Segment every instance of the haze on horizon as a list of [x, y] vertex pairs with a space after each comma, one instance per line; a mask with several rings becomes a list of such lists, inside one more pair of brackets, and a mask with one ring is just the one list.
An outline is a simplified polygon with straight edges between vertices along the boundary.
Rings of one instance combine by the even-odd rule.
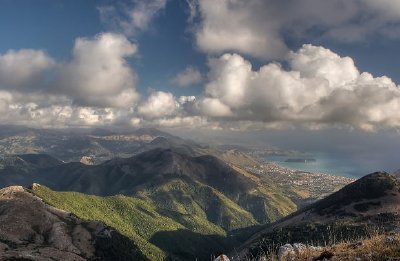
[[65, 128], [88, 127], [123, 128], [156, 127], [191, 136], [253, 144], [260, 143], [302, 150], [341, 153], [363, 164], [370, 164], [369, 169], [396, 170], [399, 144], [400, 110], [399, 70], [400, 52], [400, 0], [332, 0], [328, 2], [315, 0], [248, 0], [197, 0], [175, 1], [171, 0], [123, 1], [1, 0], [0, 5], [0, 30], [2, 37], [0, 44], [0, 121], [4, 124], [24, 125], [39, 128]]

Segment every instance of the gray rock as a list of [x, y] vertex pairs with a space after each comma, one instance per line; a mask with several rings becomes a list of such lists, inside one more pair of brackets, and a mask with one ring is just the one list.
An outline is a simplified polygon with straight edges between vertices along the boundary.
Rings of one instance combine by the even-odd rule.
[[309, 250], [319, 252], [323, 250], [323, 248], [319, 246], [309, 246], [309, 248], [308, 246]]
[[384, 240], [384, 243], [389, 244], [394, 244], [398, 242], [398, 240], [393, 236], [386, 236]]
[[293, 246], [293, 248], [296, 254], [302, 254], [307, 250], [307, 246], [303, 244], [299, 243], [294, 243]]
[[281, 261], [285, 258], [287, 257], [295, 254], [295, 251], [292, 245], [290, 244], [286, 244], [282, 246], [281, 246], [278, 251], [278, 260]]

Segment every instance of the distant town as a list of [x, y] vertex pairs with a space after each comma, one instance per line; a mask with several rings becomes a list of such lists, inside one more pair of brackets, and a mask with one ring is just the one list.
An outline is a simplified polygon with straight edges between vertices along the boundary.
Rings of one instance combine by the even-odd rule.
[[326, 173], [314, 173], [296, 170], [289, 169], [272, 162], [263, 162], [262, 164], [254, 166], [245, 167], [247, 171], [260, 175], [265, 176], [269, 178], [283, 187], [289, 187], [289, 186], [298, 191], [307, 191], [307, 198], [314, 199], [322, 198], [350, 183], [356, 180], [347, 177], [331, 175]]

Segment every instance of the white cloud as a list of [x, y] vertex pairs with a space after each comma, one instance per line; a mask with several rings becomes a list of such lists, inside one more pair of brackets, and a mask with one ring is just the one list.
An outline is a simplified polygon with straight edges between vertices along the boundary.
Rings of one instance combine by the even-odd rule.
[[180, 96], [179, 99], [179, 103], [183, 105], [183, 104], [190, 103], [194, 102], [196, 99], [196, 97], [194, 96]]
[[279, 36], [277, 26], [279, 25], [272, 19], [265, 21], [264, 17], [268, 17], [272, 11], [266, 8], [262, 2], [256, 1], [204, 0], [198, 2], [200, 13], [202, 20], [201, 25], [197, 28], [195, 36], [196, 36], [197, 45], [204, 51], [212, 53], [217, 53], [228, 50], [238, 51], [258, 57], [269, 58], [277, 58], [281, 57], [286, 53], [287, 49], [283, 41]]
[[200, 72], [197, 68], [192, 66], [189, 66], [175, 76], [172, 81], [175, 84], [181, 87], [185, 87], [200, 83], [202, 79], [202, 76]]
[[197, 15], [198, 10], [198, 6], [196, 0], [186, 0], [187, 6], [188, 6], [189, 16], [188, 20], [189, 22], [193, 22], [193, 21]]
[[107, 109], [84, 107], [76, 106], [72, 104], [70, 99], [61, 96], [57, 96], [40, 94], [30, 94], [6, 91], [0, 91], [0, 121], [4, 124], [19, 124], [37, 127], [54, 127], [77, 126], [89, 126], [104, 125], [113, 123], [115, 115], [115, 109]]
[[42, 50], [22, 49], [20, 50], [9, 50], [4, 54], [0, 54], [0, 89], [7, 89], [11, 90], [24, 89], [34, 91], [38, 88], [45, 86], [39, 86], [43, 84], [45, 72], [53, 67], [56, 63]]
[[147, 100], [138, 106], [138, 113], [142, 116], [147, 119], [151, 119], [162, 118], [167, 116], [171, 116], [175, 115], [178, 111], [179, 105], [174, 96], [170, 93], [159, 91], [151, 93]]
[[137, 47], [126, 39], [124, 35], [105, 33], [96, 36], [95, 38], [78, 38], [75, 43], [72, 61], [61, 68], [61, 75], [58, 83], [61, 87], [63, 93], [72, 97], [77, 104], [85, 106], [112, 107], [131, 107], [139, 99], [135, 89], [136, 79], [136, 75], [127, 63], [126, 58], [130, 57], [136, 53]]
[[400, 89], [387, 77], [374, 78], [370, 73], [360, 73], [350, 57], [341, 57], [327, 49], [310, 45], [305, 45], [298, 51], [291, 54], [289, 59], [290, 71], [284, 69], [278, 64], [271, 63], [263, 66], [257, 71], [253, 70], [250, 62], [236, 54], [226, 54], [218, 58], [212, 58], [209, 63], [210, 68], [209, 81], [206, 86], [204, 97], [197, 100], [196, 105], [204, 115], [221, 120], [241, 122], [263, 122], [269, 124], [294, 124], [307, 125], [314, 128], [319, 125], [342, 125], [367, 130], [382, 128], [400, 127], [400, 116], [397, 112], [400, 107]]
[[144, 30], [148, 29], [149, 24], [152, 20], [158, 13], [161, 10], [165, 8], [167, 0], [150, 0], [148, 1], [136, 1], [135, 7], [131, 10], [129, 15], [131, 20], [128, 22], [122, 24], [126, 31], [129, 33], [135, 32], [137, 30]]
[[[192, 25], [198, 47], [208, 53], [222, 53], [228, 51], [232, 51], [264, 59], [284, 59], [288, 51], [284, 35], [301, 38], [311, 35], [315, 37], [329, 38], [338, 41], [362, 41], [367, 37], [373, 35], [388, 37], [400, 37], [400, 2], [396, 0], [385, 0], [381, 1], [369, 0], [332, 0], [328, 1], [312, 0], [284, 0], [280, 1], [270, 0], [197, 0], [198, 10], [199, 10], [198, 19], [190, 19], [196, 23]], [[197, 6], [191, 3], [190, 7]]]
[[297, 52], [291, 52], [290, 57], [290, 63], [292, 69], [300, 72], [302, 77], [313, 78], [319, 78], [328, 80], [331, 86], [340, 86], [345, 85], [352, 81], [356, 80], [359, 76], [359, 72], [355, 65], [353, 60], [349, 57], [341, 57], [326, 48], [309, 45], [305, 45]]
[[124, 35], [105, 33], [92, 38], [78, 38], [75, 43], [72, 60], [64, 63], [57, 62], [41, 50], [12, 50], [0, 55], [0, 121], [4, 124], [21, 124], [39, 127], [90, 126], [112, 124], [124, 124], [131, 117], [139, 97], [135, 89], [136, 75], [127, 63], [126, 59], [136, 53], [136, 46], [128, 41]]
[[228, 117], [233, 116], [233, 114], [230, 107], [219, 100], [220, 99], [214, 98], [203, 98], [197, 105], [202, 113], [208, 116], [215, 117]]
[[124, 4], [119, 3], [118, 5], [106, 6], [102, 6], [98, 8], [100, 15], [101, 20], [117, 30], [122, 31], [125, 35], [130, 36], [137, 34], [139, 32], [148, 30], [150, 25], [152, 21], [165, 7], [167, 3], [167, 0], [149, 0], [145, 1], [135, 0], [131, 0]]

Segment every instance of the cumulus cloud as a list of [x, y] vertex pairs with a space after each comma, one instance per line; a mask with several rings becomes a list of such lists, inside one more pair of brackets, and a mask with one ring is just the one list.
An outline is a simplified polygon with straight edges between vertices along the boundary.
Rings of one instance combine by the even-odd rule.
[[87, 106], [110, 107], [130, 107], [137, 101], [138, 95], [135, 89], [136, 79], [136, 75], [127, 63], [126, 58], [130, 57], [136, 53], [137, 47], [126, 39], [123, 35], [108, 33], [104, 33], [92, 38], [78, 38], [75, 42], [72, 61], [61, 68], [61, 74], [58, 83], [61, 87], [62, 92], [74, 98], [74, 102], [80, 105]]
[[172, 83], [177, 85], [181, 87], [185, 87], [200, 83], [202, 79], [202, 77], [201, 73], [197, 68], [192, 66], [189, 66], [180, 72], [173, 78]]
[[347, 126], [367, 130], [390, 127], [400, 127], [400, 117], [397, 112], [400, 107], [400, 89], [387, 77], [374, 78], [370, 73], [360, 73], [351, 58], [340, 56], [327, 49], [310, 45], [304, 45], [301, 49], [289, 55], [290, 70], [283, 69], [279, 64], [273, 63], [262, 66], [258, 71], [254, 71], [250, 62], [236, 54], [226, 54], [218, 58], [211, 58], [209, 64], [210, 70], [209, 79], [205, 89], [204, 97], [198, 100], [195, 105], [202, 114], [212, 118], [225, 119], [225, 121], [262, 122], [270, 124], [298, 124], [311, 127], [330, 125], [336, 125]]
[[138, 95], [135, 88], [137, 76], [127, 63], [126, 59], [136, 54], [136, 45], [128, 41], [124, 35], [105, 33], [92, 38], [78, 38], [75, 43], [72, 60], [68, 62], [57, 62], [42, 51], [25, 49], [8, 51], [4, 54], [0, 54], [0, 89], [12, 91], [12, 93], [21, 92], [52, 93], [50, 94], [69, 97], [73, 103], [83, 106], [108, 107], [131, 107], [138, 101]]
[[269, 17], [272, 10], [265, 7], [262, 1], [245, 1], [205, 0], [198, 2], [202, 21], [195, 33], [197, 44], [201, 49], [207, 52], [216, 53], [228, 50], [238, 51], [260, 57], [277, 58], [282, 56], [286, 53], [287, 49], [283, 41], [279, 36], [279, 24], [272, 19], [265, 21], [263, 17]]
[[104, 6], [98, 8], [100, 15], [102, 21], [108, 24], [112, 27], [122, 32], [126, 35], [131, 36], [136, 34], [139, 32], [148, 30], [149, 27], [152, 21], [159, 13], [159, 12], [165, 8], [167, 0], [149, 0], [145, 1], [135, 0], [131, 0], [124, 4]]
[[68, 97], [40, 94], [29, 94], [17, 92], [4, 91], [0, 91], [0, 121], [4, 124], [20, 124], [29, 126], [42, 127], [88, 126], [106, 125], [114, 122], [116, 109], [83, 107], [73, 105]]
[[136, 45], [128, 41], [126, 37], [118, 34], [104, 33], [91, 38], [78, 38], [75, 43], [72, 60], [65, 62], [57, 62], [41, 50], [33, 50], [25, 49], [8, 51], [0, 55], [0, 119], [1, 123], [33, 125], [41, 127], [46, 126], [87, 126], [111, 124], [123, 124], [131, 117], [139, 98], [135, 88], [136, 80], [136, 75], [125, 60], [136, 53]]
[[[332, 0], [328, 1], [312, 0], [284, 0], [280, 1], [270, 0], [198, 0], [196, 4], [190, 1], [190, 10], [198, 6], [198, 13], [199, 19], [189, 19], [196, 22], [192, 25], [198, 47], [208, 53], [221, 53], [227, 51], [233, 51], [265, 59], [283, 59], [288, 51], [285, 39], [285, 35], [302, 38], [311, 35], [319, 37], [348, 42], [360, 41], [371, 35], [400, 37], [400, 6], [399, 1], [386, 0], [382, 1], [366, 0]], [[191, 12], [191, 17], [197, 13]]]
[[21, 50], [9, 50], [4, 54], [0, 54], [0, 89], [7, 89], [11, 90], [22, 89], [34, 91], [39, 87], [44, 84], [44, 75], [46, 71], [51, 69], [55, 64], [52, 58], [47, 55], [43, 50], [23, 49]]
[[162, 118], [167, 116], [171, 116], [176, 114], [179, 108], [179, 104], [171, 93], [159, 91], [156, 91], [151, 94], [148, 99], [138, 106], [138, 113], [145, 118], [150, 119]]

